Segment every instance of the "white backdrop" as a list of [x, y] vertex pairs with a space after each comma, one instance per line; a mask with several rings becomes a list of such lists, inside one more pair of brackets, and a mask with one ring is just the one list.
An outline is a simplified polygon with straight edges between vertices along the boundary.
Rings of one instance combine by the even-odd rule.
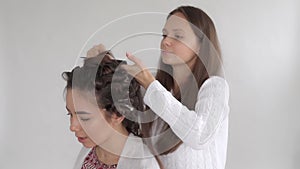
[[[155, 0], [145, 2], [135, 1], [89, 1], [69, 0], [63, 1], [29, 0], [25, 1], [17, 0], [0, 0], [0, 80], [0, 169], [25, 168], [36, 169], [71, 168], [81, 146], [75, 139], [73, 134], [69, 130], [69, 121], [66, 115], [63, 91], [65, 83], [60, 76], [62, 71], [71, 69], [76, 62], [77, 56], [88, 39], [96, 30], [113, 20], [129, 14], [141, 12], [158, 12], [167, 13], [181, 4], [192, 4], [203, 9], [214, 19], [222, 46], [226, 75], [231, 91], [230, 105], [231, 107], [227, 169], [297, 169], [300, 165], [300, 127], [299, 123], [300, 77], [299, 41], [300, 19], [300, 3], [296, 0], [254, 0], [250, 1], [230, 0], [173, 1], [171, 2]], [[101, 32], [89, 41], [87, 48], [100, 41], [111, 47], [120, 36], [117, 32], [125, 33], [131, 30], [146, 30], [150, 27], [159, 32], [163, 25], [165, 18], [157, 16], [141, 21], [137, 17], [136, 26], [128, 24], [119, 31], [120, 27], [111, 27], [110, 33], [102, 37]], [[123, 54], [126, 50], [134, 52], [149, 45], [153, 48], [157, 48], [160, 37], [150, 36], [149, 41], [141, 43], [135, 43], [138, 37], [127, 43], [122, 43], [114, 49], [117, 57], [124, 58]], [[155, 58], [146, 57], [145, 60], [151, 64]]]

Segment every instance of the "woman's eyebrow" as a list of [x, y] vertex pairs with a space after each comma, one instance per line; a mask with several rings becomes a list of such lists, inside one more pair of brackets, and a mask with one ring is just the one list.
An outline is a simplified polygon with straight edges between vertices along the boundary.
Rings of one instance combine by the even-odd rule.
[[[173, 29], [172, 30], [172, 31], [177, 32], [184, 32], [184, 30], [180, 28], [175, 28]], [[166, 32], [167, 33], [168, 32], [167, 29], [163, 28], [165, 29], [162, 29], [162, 32]]]
[[77, 111], [74, 113], [79, 114], [93, 114], [88, 112], [83, 111]]
[[[75, 114], [93, 114], [88, 112], [82, 111], [75, 111]], [[71, 112], [68, 108], [66, 105], [66, 110], [69, 112]]]
[[176, 29], [172, 29], [173, 31], [178, 32], [184, 32], [184, 30], [179, 28], [174, 28]]

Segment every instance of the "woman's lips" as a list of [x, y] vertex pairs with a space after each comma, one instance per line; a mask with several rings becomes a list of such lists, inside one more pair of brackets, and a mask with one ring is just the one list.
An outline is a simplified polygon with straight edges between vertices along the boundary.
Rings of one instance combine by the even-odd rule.
[[164, 56], [169, 56], [174, 54], [171, 52], [165, 51], [161, 51], [161, 55]]
[[87, 137], [78, 137], [78, 141], [81, 143], [85, 142], [87, 139]]

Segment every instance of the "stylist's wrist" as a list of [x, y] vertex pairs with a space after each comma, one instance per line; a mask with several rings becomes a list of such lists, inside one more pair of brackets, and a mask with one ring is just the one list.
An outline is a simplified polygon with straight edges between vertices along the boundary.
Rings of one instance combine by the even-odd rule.
[[152, 82], [156, 80], [152, 74], [151, 74], [147, 76], [147, 79], [146, 77], [144, 81], [143, 79], [143, 83], [142, 81], [141, 84], [146, 90]]

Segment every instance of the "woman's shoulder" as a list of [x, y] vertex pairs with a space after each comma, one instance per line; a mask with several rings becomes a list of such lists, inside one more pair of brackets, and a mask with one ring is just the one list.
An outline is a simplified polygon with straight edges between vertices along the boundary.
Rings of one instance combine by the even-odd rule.
[[128, 138], [124, 147], [122, 154], [127, 156], [128, 157], [137, 158], [141, 158], [146, 157], [153, 156], [150, 151], [146, 144], [145, 145], [141, 137], [135, 136], [136, 135], [132, 134], [133, 133], [129, 134]]
[[78, 155], [74, 165], [74, 169], [81, 169], [82, 167], [82, 165], [84, 161], [89, 154], [92, 153], [93, 149], [89, 148], [82, 147]]
[[214, 89], [218, 88], [220, 89], [229, 90], [229, 87], [227, 82], [225, 78], [218, 76], [212, 76], [210, 77], [206, 80], [204, 82], [200, 89], [200, 90], [207, 89], [207, 88], [210, 89]]
[[126, 142], [123, 150], [121, 156], [118, 166], [118, 168], [126, 169], [133, 168], [145, 168], [158, 169], [159, 167], [157, 162], [147, 146], [144, 143], [141, 137], [138, 137], [132, 134], [130, 134]]
[[204, 82], [200, 88], [198, 94], [198, 99], [201, 98], [207, 97], [216, 98], [221, 98], [225, 99], [226, 103], [229, 99], [229, 86], [227, 82], [223, 77], [217, 76], [212, 76], [205, 80]]
[[225, 78], [218, 76], [212, 76], [210, 77], [204, 81], [203, 85], [206, 84], [222, 85], [227, 85], [227, 82]]

